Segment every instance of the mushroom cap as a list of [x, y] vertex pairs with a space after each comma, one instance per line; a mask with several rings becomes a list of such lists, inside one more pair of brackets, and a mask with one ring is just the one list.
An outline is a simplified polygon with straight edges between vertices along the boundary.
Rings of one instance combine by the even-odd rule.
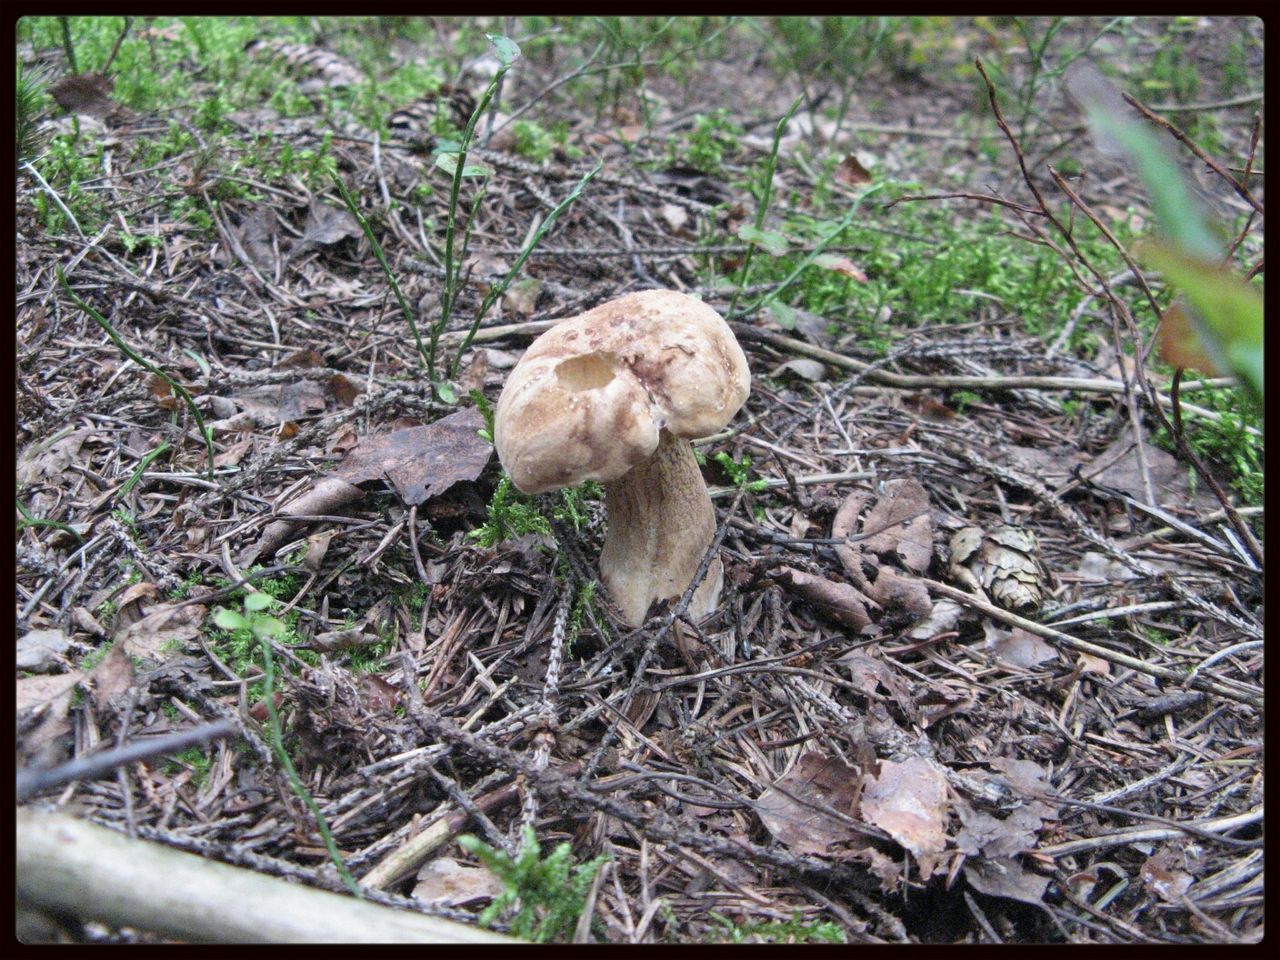
[[617, 479], [654, 453], [663, 427], [678, 437], [691, 438], [712, 434], [730, 420], [749, 396], [750, 380], [746, 358], [725, 321], [715, 310], [693, 297], [673, 291], [651, 290], [626, 295], [556, 324], [534, 341], [509, 375], [497, 405], [494, 429], [497, 455], [518, 489], [531, 494], [594, 480], [605, 482]]

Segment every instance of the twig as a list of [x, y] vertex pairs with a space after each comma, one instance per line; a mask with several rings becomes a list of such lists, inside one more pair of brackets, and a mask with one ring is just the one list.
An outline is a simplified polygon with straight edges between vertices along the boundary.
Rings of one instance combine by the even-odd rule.
[[[1143, 842], [1151, 842], [1183, 837], [1188, 831], [1180, 824], [1175, 827], [1163, 828], [1151, 828], [1118, 832], [1111, 832], [1095, 837], [1082, 839], [1036, 848], [1035, 853], [1051, 857], [1064, 856], [1094, 850]], [[1258, 809], [1247, 813], [1195, 822], [1184, 826], [1192, 826], [1198, 835], [1224, 833], [1263, 822], [1264, 810]]]
[[1201, 149], [1190, 137], [1174, 124], [1156, 114], [1129, 93], [1121, 91], [1124, 100], [1137, 109], [1152, 122], [1166, 131], [1183, 144], [1198, 158], [1230, 185], [1242, 199], [1251, 205], [1258, 214], [1264, 214], [1264, 205], [1253, 196], [1246, 183], [1233, 177], [1216, 161]]
[[1261, 709], [1263, 704], [1263, 695], [1248, 689], [1238, 689], [1236, 685], [1190, 676], [1075, 637], [998, 607], [983, 598], [943, 583], [924, 578], [920, 581], [938, 595], [951, 599], [970, 607], [992, 618], [1054, 641], [1071, 649], [1139, 671], [1170, 682], [1192, 686], [1225, 698]]
[[21, 802], [41, 792], [73, 781], [94, 779], [118, 767], [126, 766], [140, 760], [175, 754], [212, 740], [223, 739], [237, 734], [239, 729], [231, 720], [220, 720], [191, 729], [156, 737], [138, 740], [94, 754], [79, 757], [55, 767], [43, 769], [22, 769], [17, 772], [17, 800]]
[[440, 918], [391, 909], [282, 880], [144, 840], [131, 840], [110, 829], [62, 814], [46, 814], [23, 808], [17, 813], [17, 895], [23, 901], [52, 912], [146, 930], [189, 942], [237, 943], [386, 942], [437, 943], [511, 943], [510, 938]]

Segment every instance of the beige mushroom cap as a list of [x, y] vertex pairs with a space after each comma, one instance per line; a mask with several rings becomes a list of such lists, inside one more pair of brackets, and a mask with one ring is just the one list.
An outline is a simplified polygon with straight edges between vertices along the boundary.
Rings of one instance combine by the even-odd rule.
[[511, 373], [498, 402], [495, 419], [495, 445], [502, 464], [520, 491], [536, 493], [593, 480], [605, 482], [617, 479], [654, 453], [663, 427], [677, 437], [694, 438], [714, 433], [730, 420], [749, 396], [750, 382], [746, 358], [726, 323], [715, 310], [693, 297], [673, 291], [651, 290], [626, 295], [559, 323], [535, 340]]

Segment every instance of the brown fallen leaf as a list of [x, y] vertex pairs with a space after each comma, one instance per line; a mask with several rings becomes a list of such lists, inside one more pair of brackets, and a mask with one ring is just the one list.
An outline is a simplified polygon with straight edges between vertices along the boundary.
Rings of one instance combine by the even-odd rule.
[[[833, 539], [849, 538], [853, 536], [856, 529], [859, 515], [871, 498], [870, 494], [864, 492], [856, 491], [849, 494], [842, 503], [833, 519], [831, 535]], [[861, 543], [856, 540], [835, 545], [835, 551], [847, 575], [859, 589], [866, 591], [869, 586], [862, 564]]]
[[348, 407], [353, 406], [361, 391], [359, 387], [354, 384], [343, 374], [335, 374], [326, 383], [326, 389], [334, 398], [340, 406]]
[[858, 281], [862, 283], [868, 283], [868, 278], [864, 271], [849, 258], [835, 254], [827, 254], [823, 253], [813, 259], [815, 265]]
[[441, 857], [428, 862], [420, 870], [412, 893], [413, 897], [434, 906], [453, 907], [462, 907], [493, 899], [504, 891], [505, 885], [486, 868], [465, 866], [450, 858]]
[[1029, 872], [1015, 858], [968, 860], [963, 867], [965, 878], [974, 889], [983, 894], [1011, 899], [1035, 905], [1041, 904], [1050, 879]]
[[849, 186], [858, 186], [871, 182], [873, 176], [863, 165], [853, 153], [848, 153], [835, 170], [834, 175], [834, 181]]
[[70, 642], [62, 630], [56, 628], [31, 630], [16, 642], [16, 670], [40, 673], [48, 672], [62, 663], [62, 654], [68, 649]]
[[327, 403], [321, 383], [309, 380], [301, 380], [284, 384], [280, 389], [278, 416], [285, 421], [296, 421], [321, 415], [326, 411]]
[[867, 610], [868, 605], [875, 607], [875, 603], [851, 585], [837, 582], [790, 567], [783, 567], [774, 573], [774, 578], [785, 589], [806, 601], [820, 614], [858, 633], [871, 623]]
[[292, 259], [309, 249], [318, 246], [329, 246], [348, 238], [357, 239], [363, 235], [362, 229], [347, 209], [327, 205], [314, 197], [310, 203], [302, 237], [290, 249], [287, 259]]
[[1010, 631], [1006, 632], [996, 627], [989, 621], [984, 621], [983, 626], [989, 648], [994, 656], [1004, 663], [1027, 670], [1033, 669], [1041, 664], [1056, 659], [1055, 649], [1037, 636], [1021, 628], [1014, 628]]
[[45, 441], [31, 444], [22, 451], [16, 466], [16, 479], [20, 485], [37, 484], [47, 480], [57, 480], [69, 468], [71, 463], [79, 461], [81, 447], [93, 432], [87, 429], [70, 432], [51, 443]]
[[99, 712], [105, 711], [114, 697], [127, 691], [134, 681], [134, 666], [122, 643], [116, 642], [111, 647], [104, 658], [91, 670], [85, 682], [90, 687], [94, 705]]
[[541, 292], [543, 284], [541, 280], [537, 278], [529, 277], [512, 284], [503, 297], [503, 308], [521, 317], [528, 317], [535, 311], [538, 298]]
[[869, 535], [862, 542], [862, 549], [883, 555], [895, 555], [907, 569], [918, 573], [927, 570], [933, 556], [933, 523], [928, 495], [919, 482], [912, 479], [897, 479], [885, 482], [883, 494], [868, 514], [863, 523], [863, 531]]
[[267, 205], [254, 207], [243, 220], [236, 231], [242, 249], [254, 267], [264, 270], [274, 270], [279, 224], [273, 210]]
[[254, 438], [250, 436], [226, 448], [220, 453], [214, 456], [214, 467], [233, 466], [239, 464], [252, 447]]
[[364, 705], [371, 713], [378, 714], [393, 715], [399, 703], [401, 693], [397, 687], [378, 674], [363, 672], [360, 676], [358, 687]]
[[1165, 846], [1147, 859], [1140, 869], [1140, 876], [1149, 893], [1163, 901], [1178, 904], [1193, 882], [1193, 877], [1185, 871], [1177, 867], [1178, 855], [1172, 848]]
[[899, 611], [912, 619], [909, 622], [928, 616], [932, 612], [933, 606], [927, 587], [919, 580], [901, 573], [889, 566], [881, 566], [874, 583], [866, 593], [888, 611]]
[[877, 685], [887, 690], [906, 715], [912, 716], [914, 712], [914, 703], [906, 683], [890, 666], [860, 650], [855, 650], [841, 657], [835, 662], [848, 670], [852, 681], [859, 690], [871, 696], [877, 696]]
[[493, 455], [492, 445], [477, 434], [485, 425], [479, 409], [467, 407], [425, 426], [402, 429], [364, 439], [333, 472], [334, 476], [354, 484], [389, 477], [407, 506], [418, 505], [452, 487], [456, 482], [476, 480]]
[[901, 763], [881, 759], [879, 776], [869, 777], [863, 787], [861, 802], [862, 818], [887, 832], [916, 859], [923, 877], [929, 877], [941, 860], [941, 855], [946, 845], [946, 829], [948, 814], [946, 777], [934, 764], [924, 758], [912, 757]]
[[477, 479], [493, 454], [493, 446], [478, 435], [484, 420], [477, 408], [465, 408], [427, 425], [405, 427], [362, 439], [330, 475], [321, 479], [313, 488], [278, 511], [281, 518], [269, 524], [258, 541], [239, 560], [245, 565], [270, 556], [298, 529], [300, 522], [289, 517], [332, 514], [365, 496], [356, 483], [390, 479], [407, 506], [419, 505], [451, 488], [455, 483]]
[[181, 652], [182, 645], [196, 638], [207, 611], [204, 606], [197, 604], [182, 605], [162, 605], [154, 608], [145, 616], [116, 633], [116, 644], [125, 654], [158, 662]]
[[74, 689], [85, 677], [84, 671], [74, 670], [63, 674], [20, 678], [16, 682], [16, 711], [18, 715], [18, 730], [17, 749], [20, 761], [44, 766], [53, 765], [65, 754], [71, 729], [68, 711]]
[[845, 845], [863, 835], [851, 824], [813, 806], [810, 801], [816, 801], [842, 812], [851, 813], [861, 777], [858, 771], [834, 757], [811, 751], [803, 754], [791, 768], [761, 795], [756, 804], [756, 811], [765, 827], [775, 839], [797, 853], [829, 855], [833, 847]]

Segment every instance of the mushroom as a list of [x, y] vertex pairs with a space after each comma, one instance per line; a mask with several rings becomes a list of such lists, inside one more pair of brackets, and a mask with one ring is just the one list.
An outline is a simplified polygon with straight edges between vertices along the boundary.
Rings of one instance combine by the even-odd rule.
[[[536, 339], [510, 373], [495, 410], [494, 436], [498, 457], [517, 488], [526, 493], [539, 493], [594, 480], [604, 484], [608, 525], [599, 565], [601, 579], [629, 625], [639, 627], [653, 601], [679, 598], [691, 583], [716, 531], [715, 512], [688, 439], [718, 431], [735, 415], [750, 393], [750, 376], [745, 356], [722, 316], [696, 298], [673, 291], [651, 290], [629, 294], [559, 323]], [[687, 611], [699, 620], [716, 608], [723, 580], [723, 564], [714, 558]]]

